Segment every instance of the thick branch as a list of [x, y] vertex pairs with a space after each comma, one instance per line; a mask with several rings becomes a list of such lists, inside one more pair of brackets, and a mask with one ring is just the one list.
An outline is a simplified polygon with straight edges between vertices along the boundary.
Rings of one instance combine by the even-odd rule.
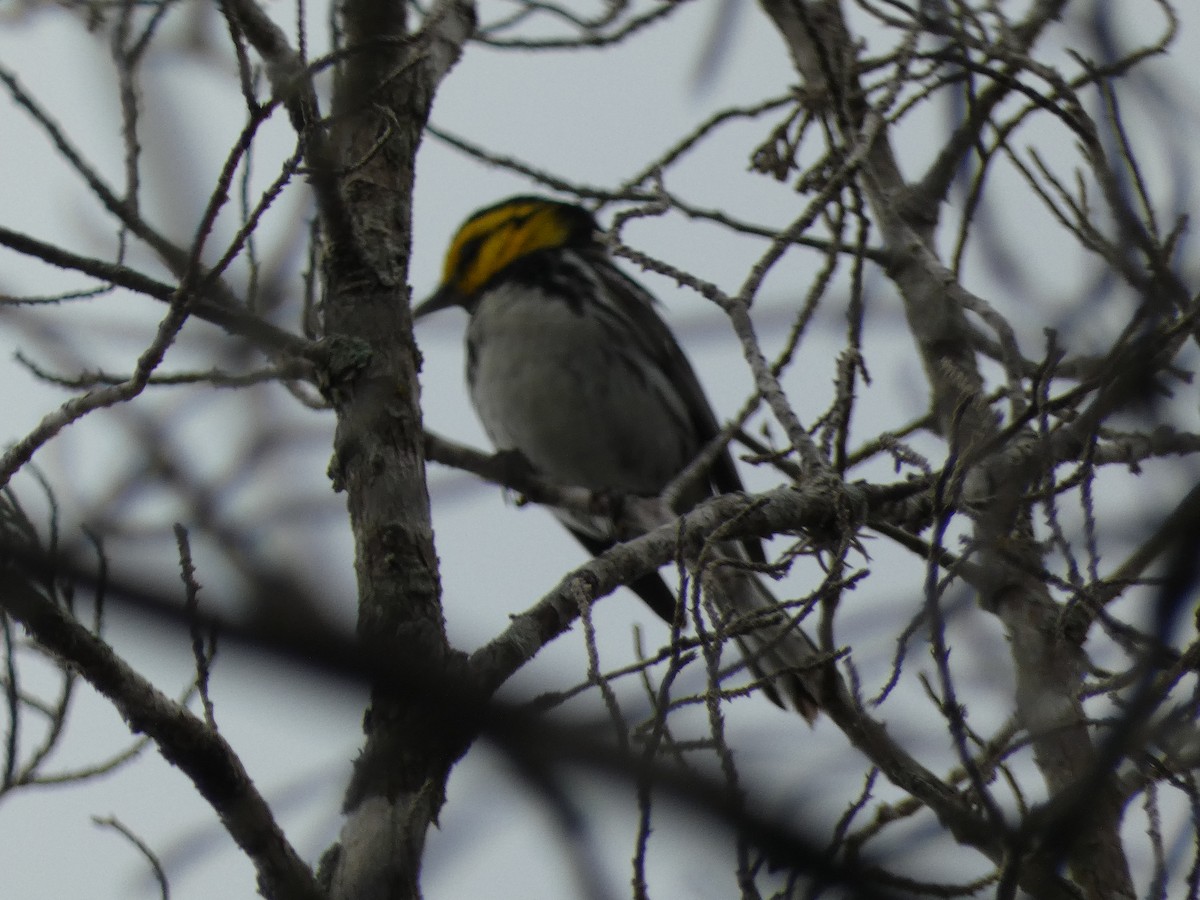
[[[1040, 552], [1032, 537], [1024, 499], [1025, 485], [992, 477], [1005, 467], [1001, 457], [995, 474], [983, 449], [994, 445], [999, 426], [986, 401], [964, 309], [956, 299], [954, 276], [938, 258], [932, 239], [937, 211], [915, 203], [913, 190], [903, 179], [878, 112], [872, 108], [856, 68], [855, 44], [836, 0], [760, 0], [774, 22], [810, 92], [825, 103], [840, 139], [853, 153], [865, 140], [871, 143], [861, 162], [861, 181], [888, 251], [895, 261], [889, 272], [903, 297], [908, 322], [929, 379], [936, 414], [965, 478], [965, 492], [974, 510], [977, 559], [991, 580], [981, 587], [981, 603], [1005, 622], [1016, 668], [1018, 712], [1034, 737], [1035, 757], [1053, 794], [1069, 791], [1079, 778], [1092, 774], [1096, 759], [1080, 697], [1084, 664], [1081, 648], [1057, 628], [1058, 609], [1043, 581], [1028, 574], [1040, 571]], [[1134, 895], [1119, 835], [1120, 805], [1113, 778], [1106, 778], [1094, 796], [1094, 807], [1071, 852], [1072, 871], [1090, 898]], [[1017, 31], [1024, 48], [1030, 46], [1061, 3], [1037, 3]]]
[[425, 833], [441, 808], [448, 769], [464, 748], [464, 736], [447, 728], [445, 710], [431, 710], [425, 694], [436, 685], [461, 676], [461, 662], [448, 646], [444, 630], [425, 472], [417, 374], [420, 359], [413, 337], [407, 285], [415, 156], [436, 87], [454, 62], [474, 25], [474, 5], [464, 0], [436, 2], [415, 42], [408, 35], [405, 4], [349, 0], [341, 6], [347, 50], [336, 82], [331, 131], [313, 164], [326, 246], [324, 259], [326, 344], [331, 348], [329, 396], [338, 417], [331, 473], [336, 489], [345, 490], [355, 541], [359, 607], [358, 632], [370, 657], [403, 661], [404, 670], [425, 676], [376, 678], [365, 726], [367, 741], [356, 765], [346, 799], [348, 819], [329, 873], [333, 897], [419, 898], [418, 880]]

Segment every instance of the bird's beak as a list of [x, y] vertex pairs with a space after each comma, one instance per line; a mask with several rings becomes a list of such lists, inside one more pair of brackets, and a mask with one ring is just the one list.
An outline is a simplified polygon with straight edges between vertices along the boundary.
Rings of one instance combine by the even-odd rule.
[[454, 306], [460, 306], [464, 303], [461, 293], [450, 284], [443, 284], [429, 297], [413, 308], [413, 320], [421, 318], [431, 313]]

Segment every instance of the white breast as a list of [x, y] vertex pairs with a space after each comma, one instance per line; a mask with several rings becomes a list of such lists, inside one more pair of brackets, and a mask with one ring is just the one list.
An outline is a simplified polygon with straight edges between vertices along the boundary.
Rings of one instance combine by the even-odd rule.
[[483, 295], [467, 330], [471, 400], [496, 449], [518, 449], [540, 472], [559, 483], [646, 495], [657, 494], [700, 448], [680, 394], [664, 373], [595, 320], [585, 317], [563, 300], [526, 285], [504, 285]]

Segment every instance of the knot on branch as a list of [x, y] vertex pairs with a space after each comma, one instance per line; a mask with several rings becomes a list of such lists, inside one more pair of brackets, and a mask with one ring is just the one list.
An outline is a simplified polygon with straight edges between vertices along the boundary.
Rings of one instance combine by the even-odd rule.
[[330, 334], [318, 342], [310, 355], [317, 369], [317, 385], [323, 396], [335, 405], [344, 395], [347, 389], [369, 366], [373, 358], [373, 352], [370, 344], [363, 340], [338, 334]]

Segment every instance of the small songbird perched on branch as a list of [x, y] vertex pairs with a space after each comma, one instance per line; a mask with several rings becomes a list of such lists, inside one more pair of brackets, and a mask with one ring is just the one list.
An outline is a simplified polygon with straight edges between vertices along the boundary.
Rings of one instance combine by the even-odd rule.
[[[446, 254], [442, 283], [434, 295], [414, 309], [417, 317], [451, 306], [460, 306], [471, 316], [466, 336], [466, 376], [473, 405], [496, 450], [518, 452], [540, 475], [559, 484], [619, 495], [658, 496], [721, 430], [695, 374], [669, 329], [656, 312], [653, 296], [613, 264], [592, 214], [578, 206], [534, 196], [519, 196], [478, 211], [459, 228]], [[754, 574], [740, 571], [725, 579], [717, 606], [725, 616], [766, 616], [769, 627], [744, 633], [738, 638], [750, 668], [765, 680], [763, 689], [777, 704], [785, 701], [811, 721], [818, 704], [797, 670], [811, 665], [817, 649], [798, 627], [790, 625], [771, 594]], [[711, 496], [744, 489], [728, 451], [723, 449], [709, 469], [674, 505], [679, 514]], [[604, 517], [555, 508], [555, 515], [592, 554], [603, 552], [618, 540], [616, 523]], [[656, 613], [671, 623], [678, 599], [656, 573], [629, 585]], [[744, 561], [763, 563], [763, 549], [757, 540], [721, 543], [723, 555]]]

